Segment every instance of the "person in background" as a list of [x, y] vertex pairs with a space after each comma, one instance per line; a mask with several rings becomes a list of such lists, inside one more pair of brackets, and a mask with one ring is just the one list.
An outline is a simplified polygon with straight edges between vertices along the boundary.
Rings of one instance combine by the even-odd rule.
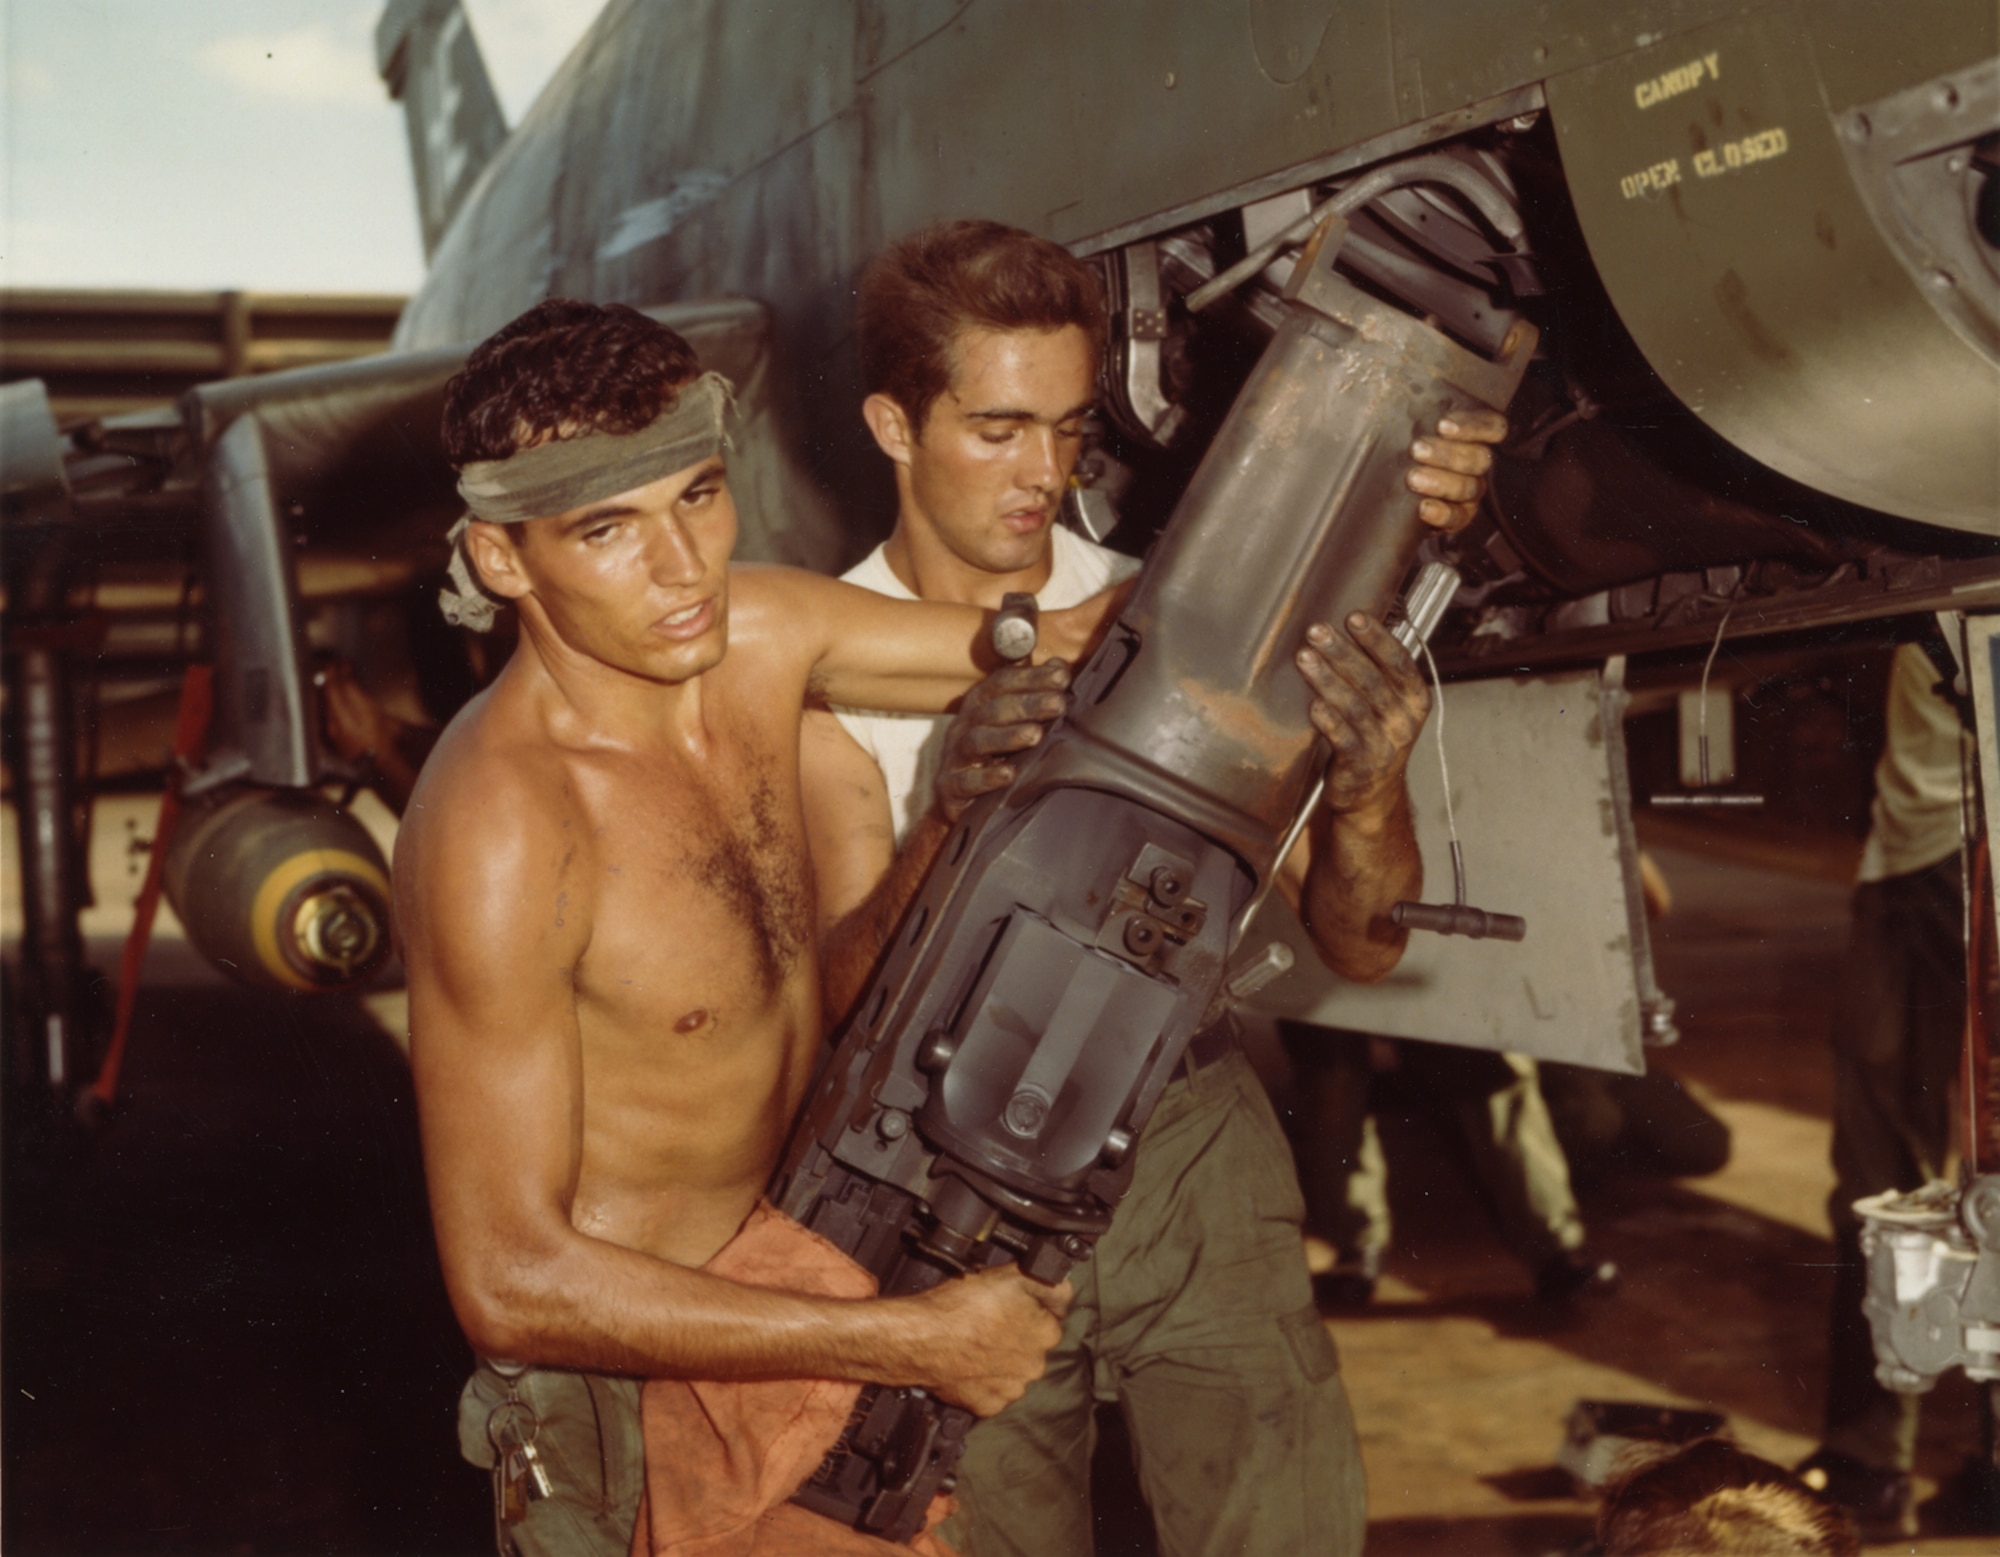
[[1870, 827], [1853, 896], [1851, 932], [1830, 1033], [1835, 1083], [1832, 1155], [1836, 1183], [1827, 1203], [1836, 1247], [1823, 1442], [1797, 1469], [1810, 1487], [1854, 1511], [1868, 1530], [1913, 1534], [1912, 1481], [1920, 1396], [1892, 1394], [1876, 1381], [1872, 1335], [1861, 1306], [1867, 1278], [1853, 1202], [1886, 1190], [1910, 1191], [1944, 1174], [1951, 1141], [1950, 1101], [1963, 1049], [1966, 1002], [1962, 852], [1970, 739], [1951, 690], [1956, 668], [1941, 641], [1901, 643], [1894, 653], [1887, 699], [1887, 744], [1876, 768]]
[[1527, 1057], [1424, 1042], [1401, 1043], [1299, 1023], [1280, 1022], [1280, 1032], [1293, 1069], [1297, 1107], [1291, 1131], [1308, 1210], [1307, 1227], [1334, 1247], [1337, 1265], [1314, 1280], [1316, 1297], [1327, 1307], [1356, 1307], [1371, 1300], [1392, 1235], [1387, 1166], [1370, 1100], [1378, 1045], [1411, 1080], [1471, 1161], [1475, 1181], [1507, 1245], [1529, 1271], [1539, 1301], [1557, 1303], [1615, 1292], [1619, 1278], [1617, 1264], [1590, 1251], [1563, 1150], [1540, 1089], [1537, 1064]]

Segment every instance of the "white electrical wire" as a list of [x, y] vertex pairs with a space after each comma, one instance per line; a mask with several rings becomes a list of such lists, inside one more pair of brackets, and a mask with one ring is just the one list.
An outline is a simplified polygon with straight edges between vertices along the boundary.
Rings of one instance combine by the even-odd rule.
[[[1443, 738], [1443, 698], [1440, 678], [1426, 641], [1418, 637], [1417, 646], [1430, 670], [1436, 719], [1435, 730], [1444, 785], [1447, 822], [1455, 875], [1460, 884], [1457, 900], [1464, 901], [1462, 857], [1453, 812]], [[1281, 844], [1277, 856], [1279, 866], [1286, 859], [1324, 794], [1326, 778], [1323, 772], [1312, 788]], [[1231, 934], [1230, 945], [1233, 950], [1278, 878], [1276, 869], [1239, 915]]]
[[1456, 827], [1444, 737], [1444, 700], [1440, 675], [1426, 640], [1419, 640], [1419, 647], [1432, 681], [1435, 722], [1434, 730], [1440, 765], [1440, 771], [1449, 839], [1455, 859], [1459, 852], [1459, 836]]
[[[1455, 821], [1444, 740], [1444, 709], [1441, 679], [1426, 639], [1418, 638], [1415, 644], [1429, 670], [1433, 690], [1434, 730], [1439, 757], [1449, 840], [1456, 886], [1456, 901], [1463, 905], [1465, 898], [1462, 852]], [[1310, 792], [1281, 844], [1277, 857], [1280, 866], [1287, 857], [1324, 793], [1326, 779], [1323, 773]], [[1276, 881], [1276, 869], [1243, 910], [1232, 929], [1230, 945], [1233, 950]]]

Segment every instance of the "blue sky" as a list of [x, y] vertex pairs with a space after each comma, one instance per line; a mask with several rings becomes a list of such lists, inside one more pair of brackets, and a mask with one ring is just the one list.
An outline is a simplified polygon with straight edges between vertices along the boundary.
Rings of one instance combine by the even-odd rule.
[[[385, 0], [0, 0], [0, 285], [405, 292], [417, 286], [423, 269], [401, 113], [374, 72], [372, 36]], [[464, 0], [510, 125], [516, 121], [602, 5], [602, 0]]]

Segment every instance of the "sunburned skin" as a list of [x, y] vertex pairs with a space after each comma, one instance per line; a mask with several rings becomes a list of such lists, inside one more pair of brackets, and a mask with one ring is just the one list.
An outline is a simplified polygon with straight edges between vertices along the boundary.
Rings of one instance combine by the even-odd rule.
[[[626, 864], [619, 876], [600, 876], [592, 909], [592, 942], [577, 969], [582, 1052], [585, 1148], [571, 1215], [603, 1238], [686, 1264], [702, 1264], [729, 1239], [761, 1192], [807, 1085], [820, 1028], [817, 969], [804, 954], [810, 925], [810, 891], [794, 777], [779, 800], [763, 731], [752, 720], [731, 745], [736, 762], [699, 780], [637, 774], [629, 791], [612, 773], [602, 780], [600, 847]], [[696, 1006], [695, 1020], [674, 1017], [686, 1004]]]
[[577, 1230], [686, 1265], [700, 1265], [727, 1241], [760, 1194], [803, 1094], [819, 1034], [818, 971], [809, 951], [814, 915], [794, 762], [779, 759], [796, 745], [796, 686], [785, 697], [748, 655], [731, 654], [713, 671], [705, 738], [689, 750], [554, 749], [537, 739], [503, 683], [434, 756], [418, 798], [427, 812], [463, 804], [476, 813], [501, 814], [501, 806], [471, 796], [504, 771], [513, 794], [503, 813], [522, 846], [556, 857], [549, 924], [566, 950], [563, 971], [572, 992], [581, 1076], [581, 1155], [569, 1215]]
[[[824, 1028], [814, 878], [804, 839], [798, 751], [803, 708], [817, 698], [927, 712], [944, 708], [978, 678], [985, 616], [973, 606], [900, 604], [813, 574], [729, 563], [736, 523], [718, 459], [596, 504], [515, 527], [473, 524], [466, 545], [488, 589], [518, 603], [522, 642], [499, 677], [451, 723], [425, 767], [399, 834], [394, 872], [398, 927], [411, 986], [412, 1059], [432, 1207], [447, 1288], [469, 1341], [485, 1356], [597, 1371], [710, 1379], [818, 1377], [920, 1385], [985, 1414], [1015, 1398], [1037, 1372], [1069, 1295], [1001, 1268], [912, 1297], [857, 1305], [741, 1287], [699, 1271], [733, 1237], [762, 1194], [809, 1082]], [[1118, 604], [1111, 595], [1042, 619], [1048, 653], [1076, 656]]]

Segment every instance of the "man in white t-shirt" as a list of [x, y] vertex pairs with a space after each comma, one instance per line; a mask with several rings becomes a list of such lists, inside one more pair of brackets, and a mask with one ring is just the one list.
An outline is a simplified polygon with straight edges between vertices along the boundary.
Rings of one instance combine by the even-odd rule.
[[[1302, 1205], [1287, 1142], [1226, 1024], [1198, 1036], [1140, 1140], [1132, 1187], [1094, 1256], [1074, 1271], [1075, 1307], [1045, 1374], [1023, 1399], [970, 1434], [948, 1537], [973, 1556], [1085, 1557], [1093, 1548], [1088, 1478], [1097, 1402], [1118, 1401], [1135, 1444], [1142, 1486], [1167, 1550], [1183, 1553], [1359, 1552], [1364, 1512], [1360, 1457], [1332, 1343], [1312, 1303], [1300, 1236]], [[959, 222], [928, 229], [892, 247], [863, 277], [859, 306], [866, 422], [894, 469], [899, 505], [894, 533], [845, 577], [889, 595], [997, 606], [1013, 590], [1056, 608], [1137, 571], [1137, 563], [1063, 530], [1055, 520], [1093, 403], [1106, 322], [1095, 273], [1057, 245], [996, 223]], [[997, 673], [973, 693], [968, 741], [937, 786], [946, 719], [843, 711], [810, 719], [802, 740], [808, 831], [818, 884], [830, 1012], [850, 1003], [955, 816], [975, 794], [1010, 781], [1006, 753], [1032, 745], [1062, 707], [1068, 671], [1059, 664]], [[1313, 690], [1312, 721], [1337, 750], [1326, 798], [1281, 878], [1329, 965], [1358, 981], [1382, 978], [1401, 956], [1403, 937], [1385, 919], [1391, 902], [1417, 893], [1422, 877], [1402, 771], [1430, 703], [1421, 675], [1379, 623], [1357, 613], [1338, 629], [1314, 627], [1296, 662]], [[1416, 441], [1409, 483], [1425, 521], [1449, 529], [1469, 520], [1505, 421], [1488, 412]]]

